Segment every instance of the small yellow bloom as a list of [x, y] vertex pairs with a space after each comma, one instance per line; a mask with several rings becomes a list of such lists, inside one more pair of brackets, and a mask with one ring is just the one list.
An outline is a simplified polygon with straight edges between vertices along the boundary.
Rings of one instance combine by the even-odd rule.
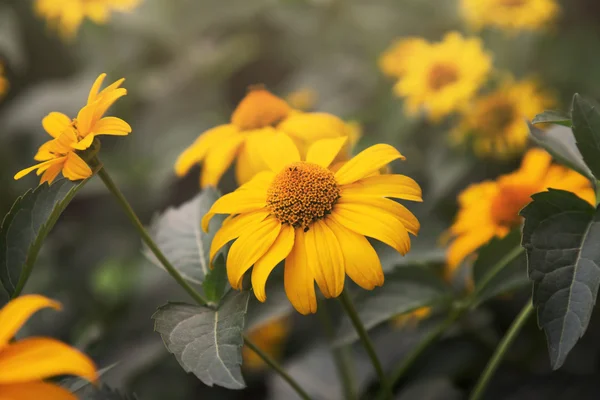
[[461, 4], [462, 12], [467, 22], [478, 30], [484, 26], [492, 26], [511, 31], [528, 30], [539, 30], [543, 28], [553, 21], [560, 12], [560, 8], [556, 0], [462, 0]]
[[0, 99], [2, 99], [8, 90], [9, 86], [9, 85], [8, 81], [4, 75], [4, 67], [0, 62]]
[[509, 78], [497, 90], [474, 101], [473, 105], [463, 112], [461, 123], [452, 134], [454, 139], [459, 142], [470, 141], [477, 155], [501, 157], [521, 152], [525, 149], [527, 143], [529, 131], [525, 121], [526, 119], [530, 120], [537, 114], [553, 106], [553, 101], [549, 96], [541, 92], [535, 82], [529, 80], [516, 82]]
[[570, 191], [594, 205], [595, 195], [587, 178], [565, 167], [552, 164], [551, 156], [543, 150], [535, 148], [528, 151], [524, 157], [520, 169], [512, 173], [501, 176], [495, 181], [486, 181], [472, 185], [462, 192], [458, 198], [459, 210], [454, 223], [450, 229], [450, 233], [454, 238], [448, 249], [447, 260], [450, 271], [454, 271], [465, 258], [491, 239], [495, 237], [504, 237], [512, 229], [520, 225], [522, 219], [517, 213], [531, 201], [531, 195], [551, 188]]
[[122, 136], [127, 135], [132, 131], [128, 123], [119, 118], [113, 117], [104, 117], [104, 115], [114, 102], [127, 94], [126, 89], [120, 87], [124, 79], [118, 80], [101, 91], [99, 90], [107, 74], [101, 74], [94, 83], [90, 91], [86, 105], [79, 112], [77, 118], [71, 120], [67, 115], [57, 112], [51, 112], [41, 122], [46, 131], [53, 139], [43, 144], [33, 159], [41, 163], [25, 169], [16, 174], [14, 178], [19, 179], [36, 169], [38, 175], [42, 174], [41, 183], [47, 182], [51, 183], [61, 171], [66, 178], [74, 181], [87, 178], [92, 175], [92, 171], [85, 161], [78, 155], [76, 151], [84, 151], [91, 146], [95, 137], [99, 135], [111, 135]]
[[50, 383], [44, 382], [44, 379], [62, 375], [75, 375], [92, 382], [97, 381], [98, 377], [94, 364], [88, 357], [76, 349], [54, 339], [38, 337], [34, 337], [15, 341], [10, 341], [26, 321], [37, 311], [44, 308], [60, 309], [60, 304], [42, 296], [36, 295], [27, 295], [16, 298], [3, 307], [0, 311], [0, 399], [21, 400], [41, 399], [64, 400], [76, 400], [76, 396], [60, 386]]
[[484, 51], [481, 39], [477, 38], [463, 38], [459, 32], [451, 32], [446, 35], [442, 42], [430, 44], [419, 49], [416, 55], [405, 59], [402, 76], [393, 89], [398, 96], [405, 98], [408, 114], [414, 114], [421, 110], [425, 111], [433, 121], [438, 121], [443, 117], [466, 106], [485, 82], [492, 67], [491, 57]]
[[209, 221], [216, 214], [232, 214], [217, 232], [211, 244], [210, 259], [228, 242], [235, 240], [230, 249], [226, 264], [229, 281], [233, 288], [240, 290], [244, 274], [253, 266], [251, 279], [254, 293], [259, 301], [266, 301], [265, 285], [268, 277], [277, 264], [285, 260], [284, 285], [288, 298], [297, 311], [303, 314], [316, 313], [317, 305], [314, 281], [326, 298], [336, 297], [343, 291], [346, 274], [358, 285], [367, 290], [383, 285], [384, 277], [379, 257], [365, 236], [372, 237], [392, 247], [402, 254], [406, 254], [410, 248], [409, 233], [416, 235], [420, 227], [419, 221], [407, 208], [390, 198], [422, 202], [420, 186], [409, 177], [401, 175], [377, 175], [378, 170], [394, 160], [404, 158], [395, 148], [384, 144], [375, 145], [363, 151], [334, 172], [329, 168], [347, 141], [346, 137], [318, 140], [308, 149], [305, 161], [289, 136], [280, 133], [263, 145], [261, 153], [270, 170], [260, 173], [247, 183], [216, 201], [202, 220], [203, 229], [207, 230]]
[[406, 69], [406, 63], [409, 58], [418, 58], [421, 50], [424, 50], [428, 48], [429, 44], [425, 39], [417, 37], [411, 37], [407, 38], [403, 38], [396, 41], [382, 54], [379, 60], [379, 66], [382, 72], [389, 77], [398, 78], [402, 77]]
[[[269, 322], [254, 329], [248, 333], [250, 340], [273, 359], [278, 360], [281, 358], [284, 344], [289, 332], [290, 326], [290, 322], [288, 318], [284, 317]], [[244, 346], [242, 350], [243, 362], [243, 366], [251, 370], [260, 370], [266, 367], [264, 360], [248, 347]]]
[[393, 322], [394, 326], [399, 328], [408, 327], [414, 327], [421, 321], [428, 318], [431, 314], [432, 310], [430, 307], [422, 307], [410, 312], [394, 317]]
[[51, 27], [58, 30], [63, 37], [68, 38], [74, 37], [78, 30], [84, 19], [87, 18], [98, 24], [105, 24], [108, 22], [111, 10], [125, 12], [131, 11], [140, 4], [140, 0], [36, 0], [35, 5], [35, 10], [38, 15], [46, 19]]

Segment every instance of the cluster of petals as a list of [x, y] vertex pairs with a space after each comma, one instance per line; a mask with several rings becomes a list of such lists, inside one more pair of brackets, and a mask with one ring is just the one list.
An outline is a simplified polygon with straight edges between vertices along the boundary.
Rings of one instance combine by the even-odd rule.
[[513, 32], [524, 30], [536, 31], [547, 27], [558, 15], [560, 11], [560, 7], [557, 0], [461, 0], [461, 11], [469, 25], [476, 29], [481, 29], [482, 27], [489, 26], [498, 28]]

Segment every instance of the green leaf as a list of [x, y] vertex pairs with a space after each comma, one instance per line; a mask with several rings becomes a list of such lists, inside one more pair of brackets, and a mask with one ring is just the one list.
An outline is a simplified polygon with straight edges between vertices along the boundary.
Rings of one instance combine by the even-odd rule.
[[474, 293], [479, 303], [498, 295], [518, 288], [528, 284], [526, 257], [522, 247], [520, 246], [521, 240], [521, 233], [520, 229], [516, 229], [503, 238], [494, 238], [479, 250], [477, 259], [473, 267], [473, 278], [475, 286]]
[[[357, 311], [365, 327], [370, 329], [387, 320], [399, 314], [410, 312], [419, 308], [439, 304], [450, 299], [451, 294], [446, 284], [429, 269], [417, 267], [402, 267], [387, 275], [384, 285], [371, 291], [362, 291], [354, 300]], [[359, 338], [348, 317], [343, 318], [335, 342], [336, 346], [348, 345]]]
[[570, 128], [572, 125], [571, 118], [568, 114], [561, 111], [552, 110], [548, 110], [536, 115], [532, 121], [532, 124], [537, 124], [548, 123], [560, 125], [565, 126]]
[[232, 389], [243, 389], [245, 385], [240, 368], [242, 361], [241, 349], [243, 344], [243, 333], [249, 297], [249, 291], [230, 291], [224, 298], [217, 310], [207, 307], [191, 305], [180, 303], [170, 303], [159, 308], [152, 318], [155, 320], [155, 331], [160, 333], [166, 347], [176, 358], [185, 371], [194, 373], [202, 382], [209, 386], [217, 385]]
[[552, 368], [557, 369], [563, 364], [567, 356], [578, 340], [586, 331], [597, 296], [600, 279], [600, 248], [597, 244], [600, 240], [600, 212], [574, 194], [566, 191], [549, 189], [548, 191], [533, 195], [533, 201], [520, 212], [525, 219], [522, 244], [527, 253], [529, 278], [533, 281], [533, 304], [537, 308], [538, 324], [546, 332]]
[[[90, 382], [82, 378], [78, 377], [68, 377], [60, 380], [60, 386], [66, 389], [75, 394], [81, 395], [84, 391], [93, 386]], [[97, 371], [98, 376], [102, 377], [109, 371], [115, 367], [119, 363], [115, 363], [108, 366]]]
[[217, 304], [223, 296], [228, 283], [225, 259], [224, 254], [219, 254], [216, 258], [213, 264], [213, 269], [209, 271], [202, 285], [206, 299], [208, 300], [209, 304]]
[[[215, 234], [225, 217], [220, 214], [213, 218], [209, 227], [209, 233], [205, 233], [201, 228], [201, 219], [219, 197], [218, 193], [213, 188], [207, 188], [195, 197], [177, 208], [169, 208], [153, 222], [150, 229], [150, 234], [167, 258], [186, 280], [200, 285], [210, 271], [209, 255], [210, 245]], [[162, 268], [161, 264], [147, 248], [144, 253], [154, 264]]]
[[576, 94], [573, 99], [572, 111], [573, 131], [579, 149], [587, 165], [595, 177], [600, 177], [600, 114], [597, 103], [591, 101], [583, 98], [580, 95]]
[[16, 292], [20, 292], [24, 286], [32, 270], [44, 240], [61, 214], [76, 194], [87, 181], [73, 182], [62, 178], [51, 185], [43, 184], [32, 190], [27, 191], [24, 195], [17, 199], [3, 221], [0, 231], [0, 280], [7, 294], [11, 296]]

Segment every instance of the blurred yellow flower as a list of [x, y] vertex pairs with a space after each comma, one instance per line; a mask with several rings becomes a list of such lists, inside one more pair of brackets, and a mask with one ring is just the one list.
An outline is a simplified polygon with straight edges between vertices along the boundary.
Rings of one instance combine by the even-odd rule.
[[422, 307], [410, 312], [399, 315], [392, 319], [393, 325], [399, 328], [408, 327], [414, 327], [421, 321], [428, 318], [431, 314], [432, 310], [430, 307]]
[[408, 114], [414, 114], [422, 110], [434, 121], [438, 121], [443, 117], [466, 106], [485, 82], [492, 67], [491, 56], [484, 51], [481, 39], [477, 38], [464, 38], [459, 32], [449, 32], [442, 41], [421, 47], [415, 56], [404, 59], [403, 73], [393, 90], [399, 96], [405, 98]]
[[42, 296], [36, 295], [27, 295], [16, 298], [3, 307], [0, 311], [0, 399], [21, 400], [43, 399], [62, 400], [77, 400], [76, 396], [65, 389], [52, 383], [44, 382], [44, 379], [64, 375], [75, 375], [92, 382], [96, 381], [98, 377], [94, 364], [88, 357], [76, 349], [54, 339], [38, 337], [34, 337], [15, 341], [11, 340], [26, 321], [36, 312], [41, 309], [50, 307], [56, 309], [60, 309], [60, 304]]
[[18, 172], [13, 179], [19, 179], [36, 169], [38, 175], [42, 174], [41, 183], [47, 182], [51, 183], [61, 171], [65, 177], [71, 180], [79, 180], [87, 178], [93, 174], [87, 163], [75, 151], [84, 151], [92, 145], [95, 136], [102, 135], [112, 135], [121, 136], [128, 135], [131, 131], [129, 124], [120, 118], [112, 117], [103, 117], [107, 110], [113, 105], [115, 101], [127, 94], [126, 89], [120, 87], [124, 79], [118, 80], [101, 91], [99, 90], [107, 74], [101, 74], [94, 83], [90, 91], [86, 105], [79, 112], [77, 118], [71, 120], [67, 115], [57, 112], [51, 112], [42, 120], [42, 124], [47, 133], [54, 138], [40, 146], [34, 159], [40, 163]]
[[[284, 344], [289, 332], [290, 324], [289, 318], [285, 317], [270, 321], [250, 331], [248, 334], [249, 339], [258, 347], [275, 360], [280, 360], [282, 353]], [[264, 360], [248, 347], [244, 346], [242, 350], [243, 362], [244, 367], [251, 370], [260, 370], [266, 367]]]
[[291, 107], [297, 110], [304, 111], [308, 111], [314, 108], [317, 102], [318, 96], [317, 92], [315, 90], [308, 88], [304, 88], [292, 92], [287, 95], [286, 100]]
[[268, 277], [277, 264], [285, 259], [284, 285], [288, 298], [297, 311], [303, 314], [316, 313], [317, 305], [314, 285], [315, 281], [326, 298], [336, 297], [343, 291], [346, 274], [358, 285], [367, 290], [383, 285], [384, 277], [378, 256], [365, 235], [383, 242], [405, 255], [410, 249], [409, 233], [416, 235], [420, 227], [419, 222], [411, 212], [392, 198], [421, 202], [421, 189], [415, 181], [403, 175], [376, 175], [380, 168], [395, 160], [404, 158], [397, 150], [386, 144], [375, 145], [363, 151], [346, 163], [335, 173], [329, 167], [347, 142], [347, 137], [318, 140], [308, 149], [305, 161], [289, 136], [280, 133], [264, 144], [260, 152], [270, 170], [260, 173], [247, 183], [216, 201], [202, 221], [203, 230], [207, 230], [209, 221], [216, 214], [232, 214], [217, 232], [211, 245], [210, 260], [228, 242], [235, 240], [230, 249], [226, 264], [229, 281], [233, 288], [240, 290], [244, 274], [253, 266], [251, 279], [254, 293], [259, 301], [266, 301], [265, 285]]
[[484, 26], [493, 26], [511, 31], [526, 30], [538, 30], [545, 27], [556, 18], [560, 11], [560, 8], [556, 0], [462, 0], [461, 5], [463, 15], [469, 24], [475, 28], [479, 29]]
[[36, 0], [35, 5], [35, 10], [38, 15], [46, 19], [51, 27], [58, 30], [63, 37], [67, 38], [71, 38], [75, 36], [84, 19], [88, 18], [97, 24], [107, 24], [111, 11], [127, 12], [132, 10], [137, 7], [141, 0]]
[[462, 121], [452, 134], [454, 140], [460, 142], [470, 141], [476, 154], [480, 156], [490, 156], [501, 157], [521, 152], [525, 149], [529, 132], [525, 119], [530, 120], [537, 114], [551, 107], [554, 103], [550, 96], [540, 91], [538, 86], [535, 82], [528, 80], [517, 82], [508, 78], [498, 89], [491, 93], [476, 99], [472, 106], [462, 112]]
[[9, 85], [8, 81], [4, 75], [4, 67], [0, 62], [0, 99], [2, 99], [8, 90], [9, 86]]
[[531, 201], [530, 195], [552, 188], [570, 191], [594, 205], [595, 195], [587, 178], [563, 166], [552, 164], [551, 156], [543, 150], [535, 148], [530, 150], [525, 154], [521, 166], [517, 171], [501, 176], [496, 181], [487, 181], [471, 185], [461, 193], [458, 199], [459, 210], [454, 223], [450, 229], [450, 234], [453, 238], [447, 253], [447, 259], [449, 270], [454, 271], [467, 256], [473, 253], [481, 246], [494, 237], [503, 237], [513, 229], [521, 224], [521, 218], [517, 213]]
[[400, 78], [404, 73], [406, 69], [406, 63], [409, 58], [418, 58], [420, 51], [428, 48], [429, 44], [425, 39], [417, 37], [409, 37], [397, 40], [383, 53], [379, 59], [379, 66], [382, 72], [389, 77]]

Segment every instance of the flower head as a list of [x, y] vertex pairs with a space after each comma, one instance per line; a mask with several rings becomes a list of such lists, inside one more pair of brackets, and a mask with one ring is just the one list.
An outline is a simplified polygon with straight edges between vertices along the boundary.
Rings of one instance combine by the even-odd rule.
[[408, 38], [403, 38], [396, 41], [382, 54], [379, 60], [379, 66], [383, 73], [389, 77], [398, 78], [402, 77], [406, 69], [406, 63], [409, 58], [418, 58], [421, 50], [425, 50], [430, 45], [425, 39], [417, 37], [410, 37]]
[[484, 26], [492, 26], [511, 31], [528, 30], [538, 30], [543, 28], [555, 19], [560, 12], [560, 8], [556, 0], [462, 0], [461, 4], [462, 12], [468, 23], [478, 29]]
[[42, 174], [41, 183], [47, 182], [51, 183], [61, 171], [66, 178], [72, 180], [86, 179], [92, 175], [91, 169], [78, 153], [78, 151], [85, 151], [91, 146], [96, 136], [101, 135], [113, 135], [122, 136], [127, 135], [132, 131], [128, 123], [119, 118], [103, 116], [115, 101], [127, 94], [126, 89], [120, 87], [124, 79], [118, 80], [101, 91], [99, 90], [107, 74], [101, 74], [94, 83], [88, 97], [87, 104], [79, 112], [76, 118], [70, 119], [67, 115], [57, 112], [51, 112], [42, 121], [42, 125], [46, 131], [53, 139], [43, 144], [33, 159], [41, 163], [25, 169], [15, 175], [15, 179], [19, 179], [36, 169], [38, 175]]
[[66, 38], [70, 38], [74, 37], [78, 30], [84, 19], [87, 18], [98, 24], [107, 24], [111, 10], [125, 12], [133, 10], [140, 2], [140, 0], [36, 0], [35, 5], [35, 10], [38, 15], [46, 19], [51, 26], [59, 31], [62, 36]]
[[474, 101], [473, 105], [463, 112], [461, 124], [453, 132], [454, 139], [458, 141], [470, 141], [476, 153], [481, 156], [491, 156], [502, 157], [523, 151], [526, 146], [529, 132], [525, 120], [530, 120], [537, 114], [552, 106], [553, 102], [549, 96], [541, 92], [535, 82], [529, 81], [515, 82], [511, 79], [507, 79], [497, 90]]
[[491, 58], [484, 50], [480, 38], [464, 38], [457, 31], [446, 34], [442, 42], [421, 46], [415, 55], [405, 58], [402, 75], [394, 88], [396, 94], [405, 98], [408, 112], [413, 114], [423, 109], [432, 120], [436, 121], [449, 114], [466, 106], [486, 80], [492, 66]]
[[285, 260], [284, 275], [284, 286], [290, 302], [302, 314], [315, 313], [317, 306], [314, 285], [315, 281], [326, 298], [336, 297], [342, 292], [346, 274], [358, 285], [369, 290], [382, 285], [384, 278], [378, 255], [365, 237], [370, 237], [383, 242], [405, 255], [410, 249], [409, 233], [418, 234], [420, 223], [411, 212], [392, 198], [421, 202], [421, 189], [415, 181], [403, 175], [378, 175], [379, 169], [397, 159], [405, 158], [390, 145], [378, 144], [364, 150], [334, 172], [331, 165], [348, 140], [344, 137], [316, 141], [308, 150], [304, 162], [298, 149], [288, 135], [280, 134], [264, 145], [261, 153], [270, 170], [260, 173], [247, 183], [216, 201], [202, 220], [203, 229], [207, 230], [210, 219], [216, 214], [231, 214], [216, 234], [211, 245], [210, 259], [228, 242], [235, 240], [229, 251], [226, 264], [229, 281], [233, 288], [240, 289], [244, 274], [252, 267], [252, 284], [255, 296], [261, 301], [266, 301], [265, 285], [268, 277], [278, 263]]
[[11, 340], [24, 323], [29, 319], [32, 314], [43, 308], [49, 308], [60, 309], [60, 304], [39, 295], [27, 295], [16, 298], [3, 307], [0, 311], [0, 398], [15, 400], [43, 399], [76, 400], [76, 396], [57, 385], [43, 381], [48, 378], [61, 375], [75, 375], [92, 382], [96, 381], [98, 377], [94, 364], [89, 358], [77, 350], [63, 343], [50, 338], [34, 337], [15, 341]]
[[[290, 328], [290, 322], [287, 316], [270, 321], [251, 330], [248, 334], [251, 341], [275, 360], [278, 360], [281, 356], [285, 339], [287, 338]], [[244, 346], [242, 350], [243, 362], [243, 366], [251, 370], [259, 370], [266, 367], [265, 361], [253, 351]]]
[[450, 234], [454, 238], [448, 249], [447, 260], [450, 271], [454, 271], [462, 261], [484, 244], [494, 237], [503, 237], [513, 229], [521, 224], [521, 218], [517, 213], [531, 201], [531, 195], [551, 188], [570, 191], [592, 204], [596, 198], [587, 178], [565, 167], [552, 164], [551, 156], [542, 149], [531, 149], [526, 154], [519, 169], [514, 172], [500, 177], [495, 181], [486, 181], [472, 185], [462, 192], [458, 198], [459, 210], [454, 223], [450, 229]]
[[0, 62], [0, 99], [2, 99], [8, 90], [9, 86], [9, 85], [8, 81], [4, 75], [4, 67]]

